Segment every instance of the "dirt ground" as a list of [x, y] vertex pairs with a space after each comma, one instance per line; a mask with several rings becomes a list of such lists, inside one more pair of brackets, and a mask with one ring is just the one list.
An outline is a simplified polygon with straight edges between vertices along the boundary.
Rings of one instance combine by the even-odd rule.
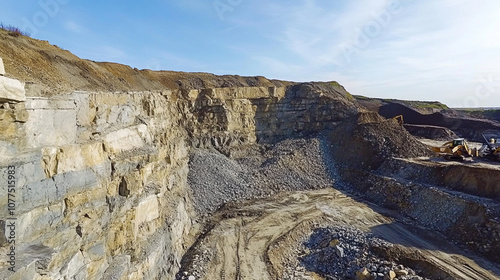
[[210, 223], [211, 225], [185, 257], [178, 279], [188, 279], [191, 275], [199, 279], [326, 279], [315, 273], [306, 271], [297, 261], [298, 253], [293, 246], [283, 246], [276, 249], [276, 244], [283, 244], [283, 239], [292, 238], [292, 243], [301, 244], [315, 228], [332, 225], [346, 225], [354, 227], [364, 232], [371, 232], [380, 238], [396, 245], [399, 249], [400, 259], [418, 256], [416, 261], [425, 261], [436, 271], [446, 274], [449, 279], [500, 279], [500, 269], [495, 265], [476, 257], [467, 254], [438, 235], [430, 231], [396, 222], [390, 215], [396, 215], [380, 208], [357, 201], [332, 188], [322, 190], [293, 192], [266, 199], [247, 201], [243, 203], [230, 205], [213, 216]]

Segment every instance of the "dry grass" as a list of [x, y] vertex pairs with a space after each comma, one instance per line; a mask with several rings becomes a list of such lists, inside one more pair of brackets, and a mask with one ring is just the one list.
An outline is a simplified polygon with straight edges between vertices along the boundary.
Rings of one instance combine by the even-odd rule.
[[30, 34], [26, 32], [23, 31], [17, 27], [10, 25], [5, 25], [2, 23], [0, 23], [0, 28], [5, 30], [9, 32], [8, 34], [11, 36], [15, 37], [22, 36], [30, 36]]

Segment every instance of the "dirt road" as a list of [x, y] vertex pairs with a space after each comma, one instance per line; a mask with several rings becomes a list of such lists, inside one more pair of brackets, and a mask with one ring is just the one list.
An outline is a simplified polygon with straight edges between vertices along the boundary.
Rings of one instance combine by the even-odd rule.
[[[329, 189], [291, 193], [272, 198], [230, 205], [213, 216], [211, 222], [212, 226], [198, 241], [184, 258], [179, 279], [194, 276], [199, 279], [318, 279], [318, 275], [298, 268], [297, 250], [314, 228], [330, 225], [347, 225], [355, 227], [364, 232], [371, 232], [397, 246], [399, 254], [418, 255], [429, 263], [435, 271], [456, 279], [500, 279], [500, 272], [498, 267], [485, 261], [468, 258], [458, 249], [433, 232], [399, 223], [385, 215], [378, 213], [387, 211], [356, 201], [334, 189]], [[281, 246], [285, 238], [288, 246]], [[296, 246], [290, 245], [296, 242]]]

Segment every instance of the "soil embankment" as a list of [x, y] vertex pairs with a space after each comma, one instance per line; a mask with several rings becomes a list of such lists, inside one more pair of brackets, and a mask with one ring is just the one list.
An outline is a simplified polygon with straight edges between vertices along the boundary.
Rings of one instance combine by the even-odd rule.
[[500, 133], [500, 123], [498, 120], [498, 111], [493, 110], [489, 111], [473, 111], [453, 110], [443, 104], [436, 102], [427, 102], [377, 99], [357, 96], [357, 102], [361, 105], [370, 110], [378, 113], [386, 118], [392, 118], [399, 115], [402, 115], [410, 133], [418, 137], [440, 140], [449, 140], [455, 136], [464, 137], [471, 141], [483, 142], [482, 134], [486, 132], [496, 134]]

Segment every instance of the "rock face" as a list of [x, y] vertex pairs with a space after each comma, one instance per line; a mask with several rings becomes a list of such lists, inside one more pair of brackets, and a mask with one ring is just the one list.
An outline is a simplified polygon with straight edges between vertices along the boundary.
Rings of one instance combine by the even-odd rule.
[[218, 148], [235, 146], [248, 143], [272, 143], [284, 139], [302, 137], [332, 128], [340, 121], [347, 117], [357, 113], [358, 109], [349, 98], [349, 94], [341, 87], [326, 83], [304, 83], [285, 88], [274, 87], [268, 88], [257, 87], [251, 88], [222, 88], [202, 90], [193, 90], [185, 95], [191, 100], [193, 113], [196, 116], [188, 127], [188, 132], [192, 136], [193, 146], [198, 147], [212, 146]]
[[[16, 254], [15, 273], [8, 271], [9, 264], [0, 263], [0, 279], [136, 279], [173, 278], [178, 269], [181, 258], [194, 239], [196, 232], [196, 214], [191, 192], [187, 186], [188, 152], [191, 147], [212, 147], [228, 154], [236, 147], [258, 142], [271, 143], [288, 137], [305, 136], [333, 126], [340, 120], [358, 112], [343, 88], [325, 84], [303, 84], [290, 87], [253, 87], [213, 88], [198, 90], [169, 90], [149, 92], [111, 93], [74, 92], [67, 95], [51, 97], [9, 97], [9, 101], [20, 101], [0, 109], [0, 125], [3, 129], [0, 135], [0, 173], [7, 174], [10, 167], [16, 171], [15, 210], [11, 216], [2, 211], [8, 208], [8, 200], [0, 200], [1, 224], [8, 224], [10, 216], [16, 218]], [[7, 253], [8, 248], [4, 239], [0, 251], [3, 256]], [[7, 193], [6, 184], [1, 183], [2, 191]], [[2, 229], [2, 236], [8, 237], [7, 231]]]
[[[2, 154], [0, 172], [5, 175], [12, 165], [17, 175], [15, 193], [16, 206], [12, 217], [16, 217], [16, 273], [8, 271], [5, 263], [1, 264], [0, 274], [2, 279], [132, 279], [164, 277], [176, 273], [177, 265], [189, 240], [193, 211], [186, 185], [188, 156], [186, 142], [186, 132], [182, 125], [185, 105], [176, 101], [171, 91], [122, 94], [104, 94], [77, 92], [65, 97], [49, 98], [30, 98], [12, 107], [2, 109], [1, 125], [9, 129], [2, 130], [1, 141]], [[6, 221], [7, 200], [1, 200], [2, 220]], [[6, 184], [1, 183], [2, 193], [6, 192]], [[2, 255], [8, 249], [2, 244]]]

